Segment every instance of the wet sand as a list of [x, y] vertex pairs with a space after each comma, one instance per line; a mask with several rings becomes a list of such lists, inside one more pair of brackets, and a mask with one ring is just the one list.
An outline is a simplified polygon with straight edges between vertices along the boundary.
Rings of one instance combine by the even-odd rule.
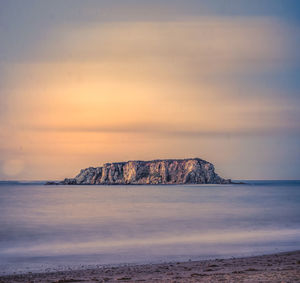
[[0, 282], [53, 282], [57, 283], [72, 282], [174, 282], [265, 282], [300, 282], [300, 251], [290, 252], [242, 258], [220, 259], [200, 261], [195, 261], [171, 263], [155, 264], [133, 265], [114, 267], [101, 267], [93, 269], [77, 270], [72, 270], [59, 272], [14, 275], [0, 276]]

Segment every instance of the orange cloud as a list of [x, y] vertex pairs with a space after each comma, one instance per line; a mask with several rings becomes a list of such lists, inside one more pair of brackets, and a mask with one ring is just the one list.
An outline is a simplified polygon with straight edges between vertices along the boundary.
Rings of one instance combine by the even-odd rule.
[[41, 42], [33, 48], [36, 60], [8, 66], [7, 72], [10, 76], [5, 89], [5, 95], [2, 99], [6, 106], [2, 114], [0, 150], [3, 154], [4, 163], [21, 155], [24, 164], [33, 171], [32, 176], [63, 176], [62, 169], [70, 171], [104, 161], [166, 157], [204, 156], [208, 159], [214, 158], [224, 164], [228, 159], [228, 154], [215, 153], [215, 147], [232, 152], [239, 149], [239, 145], [224, 143], [227, 138], [263, 135], [299, 131], [299, 124], [289, 122], [287, 113], [296, 113], [297, 109], [292, 100], [279, 99], [279, 95], [258, 85], [239, 89], [232, 80], [226, 80], [227, 76], [246, 75], [257, 73], [266, 73], [291, 61], [289, 52], [291, 45], [285, 32], [290, 28], [275, 19], [211, 17], [177, 22], [141, 22], [93, 24], [78, 26], [61, 26], [48, 35], [49, 41]]

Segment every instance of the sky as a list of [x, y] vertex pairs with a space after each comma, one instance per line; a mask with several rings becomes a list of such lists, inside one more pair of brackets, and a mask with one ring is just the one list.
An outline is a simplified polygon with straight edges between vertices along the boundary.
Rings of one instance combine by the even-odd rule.
[[227, 0], [187, 1], [169, 0], [153, 1], [39, 0], [0, 0], [0, 180], [56, 180], [74, 176], [83, 168], [117, 161], [199, 157], [212, 162], [220, 176], [235, 179], [300, 179], [300, 2], [296, 0]]

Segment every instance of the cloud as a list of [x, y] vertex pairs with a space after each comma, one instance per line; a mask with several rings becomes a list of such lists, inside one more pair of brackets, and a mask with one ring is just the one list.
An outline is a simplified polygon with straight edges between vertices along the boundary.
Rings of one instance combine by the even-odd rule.
[[[294, 44], [299, 39], [298, 32], [291, 25], [274, 18], [250, 17], [200, 17], [181, 21], [149, 22], [119, 22], [103, 23], [95, 22], [58, 26], [41, 41], [32, 44], [32, 54], [24, 61], [5, 65], [6, 79], [5, 87], [1, 86], [1, 127], [0, 151], [4, 160], [16, 159], [20, 156], [26, 156], [26, 165], [40, 172], [39, 165], [43, 164], [45, 172], [55, 173], [55, 164], [59, 161], [69, 168], [85, 166], [93, 162], [123, 159], [168, 157], [202, 154], [209, 160], [211, 155], [222, 164], [233, 159], [235, 155], [245, 153], [243, 145], [257, 138], [262, 138], [262, 144], [267, 148], [266, 136], [274, 140], [279, 136], [294, 136], [299, 134], [299, 98], [283, 88], [279, 90], [274, 87], [272, 74], [278, 71], [283, 72], [299, 62]], [[262, 78], [266, 75], [270, 76], [269, 85], [255, 81], [253, 77]], [[247, 144], [246, 157], [251, 158], [257, 153]], [[224, 143], [229, 136], [235, 138], [235, 144]], [[51, 170], [46, 163], [51, 159]], [[256, 144], [256, 149], [264, 147]]]
[[169, 122], [170, 123], [148, 123], [150, 122], [127, 124], [117, 124], [105, 125], [101, 124], [85, 125], [78, 126], [74, 125], [65, 126], [59, 125], [48, 126], [44, 125], [35, 125], [23, 126], [22, 129], [26, 131], [37, 132], [69, 133], [96, 134], [123, 134], [127, 135], [131, 134], [135, 135], [139, 134], [144, 135], [160, 136], [173, 138], [175, 137], [186, 138], [213, 137], [246, 136], [264, 136], [275, 135], [290, 134], [299, 135], [300, 133], [299, 120], [292, 124], [280, 124], [269, 126], [262, 125], [262, 127], [252, 126], [236, 128], [228, 128], [224, 127], [223, 129], [201, 129], [201, 127], [197, 127], [197, 122], [192, 125], [188, 125], [182, 124], [180, 125]]
[[[49, 39], [37, 45], [36, 56], [37, 60], [46, 61], [62, 61], [97, 62], [114, 64], [116, 62], [134, 66], [146, 63], [146, 67], [164, 66], [169, 72], [175, 66], [187, 67], [183, 70], [191, 69], [204, 74], [235, 71], [250, 71], [254, 69], [260, 71], [274, 67], [274, 63], [278, 68], [282, 62], [291, 58], [291, 50], [293, 46], [296, 30], [291, 26], [276, 18], [258, 17], [199, 17], [197, 18], [171, 22], [131, 22], [91, 23], [78, 26], [65, 26], [54, 30], [48, 35]], [[296, 56], [292, 52], [292, 57]], [[299, 41], [299, 32], [297, 36]]]

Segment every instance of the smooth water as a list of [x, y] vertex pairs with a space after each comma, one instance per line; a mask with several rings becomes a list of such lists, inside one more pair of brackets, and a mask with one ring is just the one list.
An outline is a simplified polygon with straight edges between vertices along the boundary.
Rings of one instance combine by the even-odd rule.
[[300, 181], [252, 181], [245, 185], [209, 185], [103, 186], [48, 186], [33, 184], [0, 183], [0, 273], [5, 273], [52, 270], [61, 270], [70, 267], [86, 267], [90, 265], [97, 265], [170, 261], [251, 255], [300, 249]]

